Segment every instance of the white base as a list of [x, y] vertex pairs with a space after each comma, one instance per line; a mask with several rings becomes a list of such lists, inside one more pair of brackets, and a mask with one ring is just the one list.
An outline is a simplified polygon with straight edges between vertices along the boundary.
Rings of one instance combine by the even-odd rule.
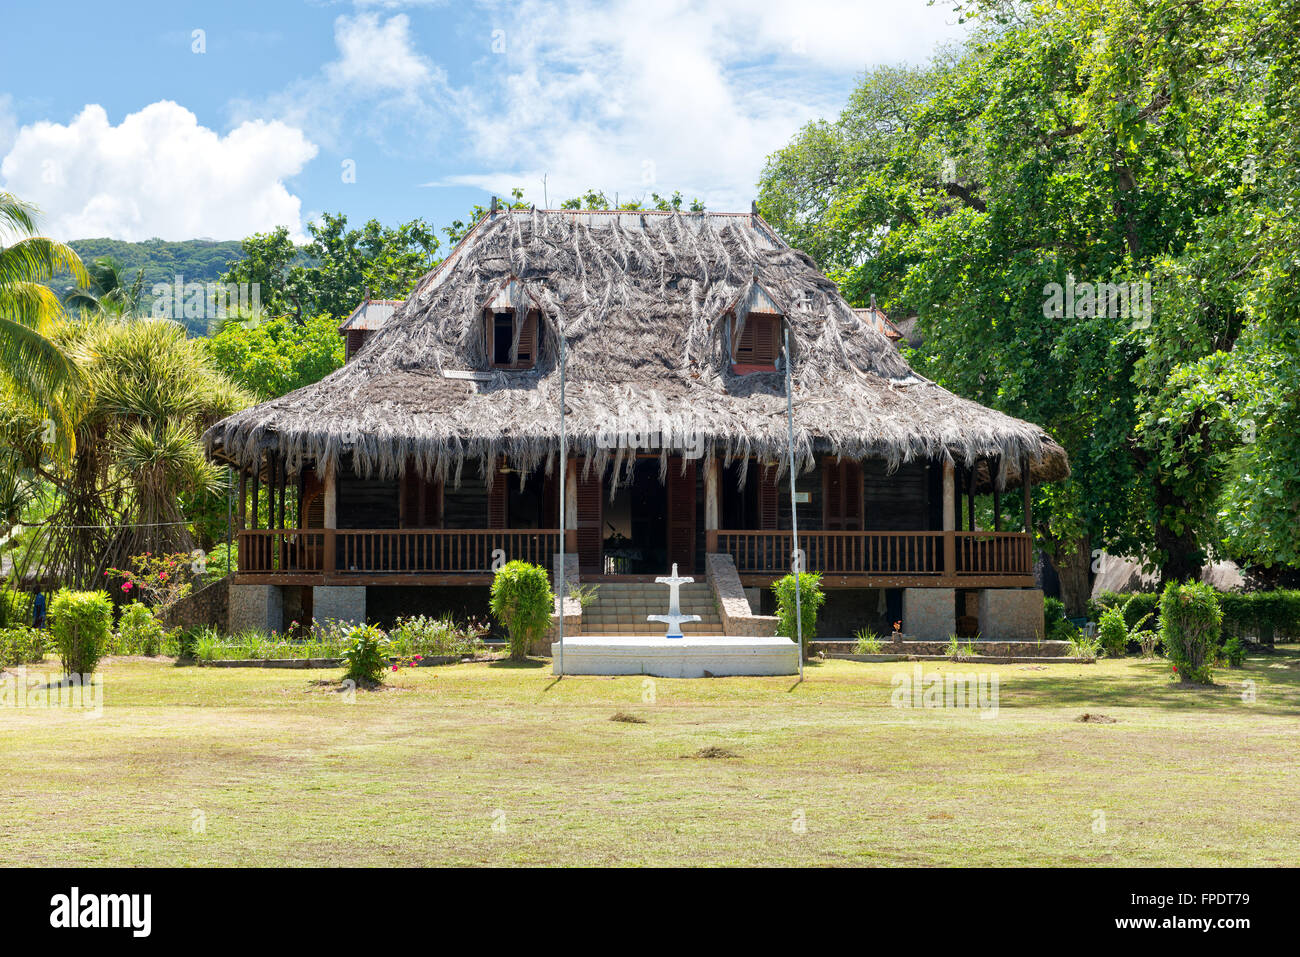
[[552, 643], [553, 674], [646, 675], [669, 678], [700, 678], [707, 672], [713, 676], [793, 675], [798, 673], [798, 649], [792, 640], [782, 637], [687, 636], [683, 638], [592, 636], [565, 637], [562, 654], [558, 643]]

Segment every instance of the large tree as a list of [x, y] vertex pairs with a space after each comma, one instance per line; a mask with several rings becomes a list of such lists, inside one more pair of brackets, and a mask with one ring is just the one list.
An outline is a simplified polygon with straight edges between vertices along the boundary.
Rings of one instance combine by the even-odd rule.
[[[1037, 532], [1062, 577], [1072, 612], [1082, 608], [1093, 546], [1139, 555], [1169, 578], [1189, 577], [1223, 536], [1217, 517], [1225, 466], [1241, 443], [1228, 404], [1242, 383], [1224, 371], [1243, 368], [1245, 348], [1261, 318], [1249, 292], [1262, 264], [1248, 238], [1260, 211], [1253, 173], [1278, 165], [1261, 138], [1274, 42], [1294, 48], [1294, 0], [1282, 11], [1259, 0], [1239, 4], [1129, 0], [1064, 0], [1047, 4], [976, 2], [966, 10], [980, 22], [965, 49], [943, 53], [923, 70], [873, 70], [837, 122], [813, 124], [770, 160], [761, 183], [763, 212], [826, 263], [849, 295], [863, 302], [874, 292], [893, 311], [917, 313], [925, 343], [913, 358], [919, 368], [959, 392], [1048, 427], [1072, 454], [1073, 479], [1037, 491]], [[1137, 303], [1099, 302], [1096, 294], [1112, 285], [1138, 289]]]

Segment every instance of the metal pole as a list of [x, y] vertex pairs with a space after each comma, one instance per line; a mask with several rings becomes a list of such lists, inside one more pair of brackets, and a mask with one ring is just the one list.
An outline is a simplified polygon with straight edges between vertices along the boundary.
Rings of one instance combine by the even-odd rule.
[[784, 344], [786, 372], [788, 436], [789, 478], [791, 505], [792, 532], [796, 597], [796, 622], [799, 668], [799, 675], [802, 681], [804, 670], [804, 659], [802, 639], [801, 590], [801, 576], [803, 569], [798, 544], [795, 458], [794, 447], [794, 431], [792, 401], [792, 360], [789, 344], [789, 331], [787, 327], [784, 331]]
[[567, 446], [565, 426], [566, 385], [565, 376], [566, 349], [562, 324], [560, 330], [560, 441], [559, 516], [560, 532], [559, 555], [559, 589], [558, 654], [559, 676], [563, 675], [564, 607], [565, 594], [567, 590], [567, 571], [565, 555], [565, 544], [567, 532], [566, 515], [567, 481]]

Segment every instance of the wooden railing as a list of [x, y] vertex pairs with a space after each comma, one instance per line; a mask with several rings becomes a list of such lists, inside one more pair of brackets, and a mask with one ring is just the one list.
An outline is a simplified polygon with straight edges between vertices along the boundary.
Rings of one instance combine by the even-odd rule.
[[325, 566], [325, 532], [321, 530], [283, 530], [250, 529], [238, 531], [238, 571], [263, 574], [276, 573], [321, 573]]
[[491, 529], [279, 530], [256, 529], [239, 531], [239, 572], [254, 574], [407, 575], [414, 574], [491, 573], [495, 559], [528, 561], [549, 568], [559, 547], [559, 529], [527, 530]]
[[[800, 531], [799, 544], [805, 553], [805, 568], [831, 575], [940, 578], [964, 576], [995, 577], [1023, 577], [1032, 575], [1031, 544], [1026, 533], [997, 532], [887, 531]], [[740, 574], [783, 574], [791, 569], [791, 534], [789, 530], [722, 530], [711, 532], [709, 548], [731, 555]]]

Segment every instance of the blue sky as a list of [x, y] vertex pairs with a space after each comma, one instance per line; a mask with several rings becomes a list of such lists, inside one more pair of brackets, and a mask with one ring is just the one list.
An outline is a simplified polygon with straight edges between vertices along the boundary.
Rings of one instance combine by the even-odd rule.
[[836, 115], [863, 70], [882, 63], [923, 62], [938, 43], [961, 36], [950, 9], [920, 0], [709, 0], [528, 0], [505, 2], [402, 0], [17, 4], [1, 0], [8, 43], [0, 71], [0, 186], [40, 205], [46, 231], [60, 238], [236, 238], [283, 224], [300, 237], [308, 220], [338, 210], [357, 223], [373, 217], [390, 224], [421, 217], [438, 227], [517, 185], [540, 205], [545, 191], [552, 205], [591, 186], [624, 199], [680, 190], [716, 209], [747, 209], [764, 159], [810, 118]]

